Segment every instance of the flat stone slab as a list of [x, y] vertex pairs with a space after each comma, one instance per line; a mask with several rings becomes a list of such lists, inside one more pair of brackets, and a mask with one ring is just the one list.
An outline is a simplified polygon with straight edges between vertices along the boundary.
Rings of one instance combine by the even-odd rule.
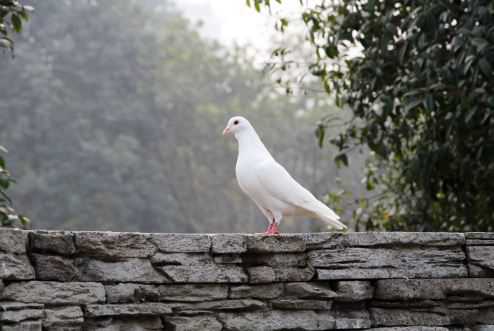
[[303, 238], [299, 235], [292, 235], [289, 234], [285, 235], [274, 236], [256, 235], [250, 235], [246, 236], [247, 247], [247, 251], [255, 253], [279, 253], [300, 252], [304, 252], [306, 248], [306, 244]]
[[165, 322], [172, 327], [174, 331], [223, 331], [223, 326], [214, 316], [205, 316], [199, 316], [185, 317], [187, 316], [167, 317]]
[[461, 233], [435, 232], [350, 232], [348, 233], [312, 233], [303, 235], [308, 249], [340, 248], [345, 247], [386, 247], [390, 248], [407, 247], [413, 246], [418, 247], [442, 247], [461, 246], [465, 244], [465, 235]]
[[467, 246], [480, 245], [487, 245], [491, 246], [494, 245], [494, 232], [467, 232], [469, 233], [465, 233], [466, 242]]
[[[230, 298], [244, 298], [267, 299], [272, 299], [280, 297], [284, 293], [284, 288], [283, 284], [277, 283], [272, 284], [264, 284], [250, 285], [246, 285], [230, 286]], [[299, 284], [304, 284], [303, 282]]]
[[32, 251], [36, 252], [52, 254], [65, 255], [72, 255], [76, 252], [74, 236], [73, 232], [55, 231], [36, 231], [34, 232], [30, 232], [29, 235], [31, 246]]
[[180, 283], [243, 283], [248, 281], [247, 276], [241, 267], [233, 265], [205, 265], [201, 266], [196, 266], [192, 267], [188, 266], [168, 266], [156, 267], [173, 282]]
[[57, 304], [87, 304], [101, 302], [105, 302], [105, 291], [103, 285], [99, 283], [85, 282], [69, 282], [65, 283], [46, 281], [30, 281], [28, 282], [16, 282], [6, 286], [2, 295], [2, 299], [30, 303]]
[[67, 327], [70, 326], [79, 325], [84, 322], [84, 316], [82, 310], [79, 306], [69, 306], [67, 307], [54, 307], [49, 309], [45, 309], [45, 317], [43, 321], [43, 326], [46, 328]]
[[99, 317], [122, 316], [135, 316], [158, 315], [168, 314], [172, 313], [172, 309], [169, 305], [162, 303], [142, 303], [138, 304], [113, 304], [91, 305], [86, 306], [86, 313], [88, 317]]
[[199, 234], [184, 234], [164, 233], [162, 234], [152, 234], [151, 237], [152, 242], [158, 247], [159, 251], [163, 252], [174, 253], [180, 253], [209, 252], [212, 245], [211, 238], [209, 235]]
[[300, 282], [309, 281], [313, 279], [315, 274], [314, 268], [310, 267], [301, 268], [293, 267], [279, 267], [259, 266], [257, 267], [253, 267], [247, 268], [250, 283], [262, 283], [285, 282]]
[[494, 246], [467, 246], [468, 265], [469, 265], [470, 276], [477, 277], [494, 276]]
[[151, 236], [146, 234], [138, 233], [101, 232], [75, 232], [75, 243], [77, 247], [78, 254], [86, 256], [110, 259], [127, 258], [143, 258], [151, 256], [157, 251], [157, 247], [151, 240]]
[[143, 284], [135, 283], [121, 283], [113, 285], [105, 285], [105, 289], [108, 303], [129, 303], [145, 301], [159, 301], [160, 298], [159, 287], [158, 285]]
[[33, 259], [38, 280], [50, 280], [67, 282], [79, 280], [80, 277], [78, 268], [75, 265], [73, 259], [54, 255], [32, 254]]
[[177, 304], [173, 305], [173, 310], [178, 312], [191, 311], [195, 312], [196, 311], [242, 311], [257, 310], [266, 308], [267, 304], [263, 301], [251, 299], [232, 299], [230, 300], [220, 300], [201, 302], [193, 303]]
[[158, 287], [160, 301], [171, 301], [192, 302], [196, 302], [225, 299], [228, 298], [228, 294], [229, 290], [228, 285], [218, 284], [171, 284], [169, 285], [162, 285]]
[[0, 253], [0, 279], [13, 280], [30, 280], [35, 278], [35, 274], [34, 270], [25, 254], [22, 254]]
[[372, 285], [369, 281], [360, 281], [338, 281], [336, 286], [337, 296], [336, 301], [351, 302], [369, 300], [374, 297], [374, 289]]
[[432, 309], [430, 307], [401, 309], [389, 308], [377, 308], [370, 308], [371, 322], [373, 327], [384, 326], [415, 326], [419, 325], [424, 326], [443, 326], [452, 324], [448, 314], [446, 310], [440, 308]]
[[226, 331], [271, 331], [294, 330], [307, 330], [309, 331], [330, 330], [334, 328], [336, 324], [335, 320], [328, 312], [318, 313], [311, 311], [282, 311], [275, 310], [271, 311], [227, 314], [220, 314], [219, 317], [223, 324]]
[[26, 248], [28, 240], [28, 231], [13, 229], [6, 228], [4, 227], [0, 227], [0, 252], [9, 253], [22, 254], [26, 253]]
[[442, 278], [467, 277], [467, 270], [464, 264], [465, 255], [461, 248], [404, 248], [399, 250], [384, 248], [372, 248], [350, 247], [352, 248], [316, 250], [309, 252], [309, 263], [317, 268], [317, 275], [319, 280], [341, 280], [364, 279], [395, 278]]
[[338, 297], [338, 294], [330, 288], [328, 283], [323, 282], [319, 283], [296, 282], [294, 283], [286, 283], [285, 287], [286, 290], [285, 295], [289, 297], [307, 299], [333, 299]]
[[76, 262], [78, 268], [80, 273], [80, 280], [85, 281], [108, 282], [131, 282], [154, 283], [165, 283], [170, 281], [156, 270], [148, 259], [131, 258], [123, 261], [111, 262], [89, 259], [83, 259]]
[[2, 326], [2, 331], [42, 331], [42, 322], [40, 321], [25, 321], [25, 322], [13, 324], [5, 325]]
[[400, 279], [395, 279], [377, 280], [376, 287], [375, 298], [379, 300], [399, 300], [403, 301], [412, 300], [443, 300], [448, 299], [453, 300], [457, 299], [462, 300], [477, 300], [494, 299], [494, 278], [464, 278], [460, 279], [412, 279], [408, 280]]
[[215, 253], [220, 254], [243, 253], [247, 251], [247, 245], [246, 236], [242, 234], [215, 234], [212, 238], [212, 252]]

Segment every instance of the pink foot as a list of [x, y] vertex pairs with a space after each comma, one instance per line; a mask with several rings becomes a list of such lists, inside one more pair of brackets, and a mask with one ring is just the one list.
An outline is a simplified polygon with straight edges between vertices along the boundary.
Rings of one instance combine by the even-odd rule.
[[271, 234], [273, 224], [269, 224], [268, 228], [267, 229], [264, 233], [266, 235], [271, 235], [272, 233]]
[[275, 223], [274, 222], [271, 226], [269, 235], [277, 235], [279, 234], [279, 230], [277, 224]]

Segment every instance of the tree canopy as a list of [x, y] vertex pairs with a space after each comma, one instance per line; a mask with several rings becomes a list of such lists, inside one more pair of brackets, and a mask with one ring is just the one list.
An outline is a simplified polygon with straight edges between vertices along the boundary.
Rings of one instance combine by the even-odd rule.
[[[467, 231], [494, 231], [494, 94], [494, 2], [487, 0], [463, 1], [366, 1], [344, 0], [336, 2], [323, 1], [313, 6], [304, 6], [299, 17], [305, 26], [307, 44], [311, 45], [314, 57], [306, 69], [321, 80], [327, 92], [335, 97], [338, 104], [350, 109], [354, 117], [347, 130], [331, 141], [343, 152], [355, 145], [366, 145], [375, 157], [368, 169], [366, 180], [369, 189], [379, 187], [380, 198], [372, 204], [368, 218], [368, 228], [383, 226], [387, 229]], [[277, 49], [275, 53], [288, 70], [298, 59], [290, 56], [290, 49]], [[283, 31], [294, 21], [289, 18], [281, 18], [276, 27]], [[270, 1], [254, 1], [257, 9], [271, 5]], [[318, 131], [324, 135], [324, 124]], [[347, 159], [342, 153], [339, 158]]]

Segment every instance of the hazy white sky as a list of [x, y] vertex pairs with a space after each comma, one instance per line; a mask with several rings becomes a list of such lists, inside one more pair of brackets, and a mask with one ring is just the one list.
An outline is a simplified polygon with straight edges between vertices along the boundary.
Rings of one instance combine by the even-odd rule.
[[[240, 44], [251, 44], [257, 48], [264, 50], [268, 49], [270, 39], [274, 32], [274, 27], [275, 19], [265, 9], [259, 13], [252, 8], [246, 7], [246, 0], [176, 0], [176, 4], [184, 13], [188, 17], [194, 21], [200, 20], [204, 23], [203, 32], [206, 36], [214, 38], [227, 45]], [[286, 1], [282, 7], [292, 7], [289, 3], [294, 1]]]

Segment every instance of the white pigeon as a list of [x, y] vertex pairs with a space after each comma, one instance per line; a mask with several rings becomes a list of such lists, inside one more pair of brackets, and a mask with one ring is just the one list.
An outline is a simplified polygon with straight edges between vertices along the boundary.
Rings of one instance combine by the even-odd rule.
[[279, 233], [278, 227], [283, 216], [297, 216], [314, 217], [325, 221], [329, 226], [338, 230], [347, 230], [346, 226], [339, 221], [340, 217], [323, 203], [315, 198], [314, 195], [293, 179], [283, 166], [274, 159], [261, 140], [254, 128], [246, 118], [236, 115], [229, 120], [224, 130], [223, 135], [233, 134], [238, 142], [238, 156], [236, 164], [236, 175], [239, 186], [255, 203], [268, 220], [269, 224], [265, 234], [272, 235]]

